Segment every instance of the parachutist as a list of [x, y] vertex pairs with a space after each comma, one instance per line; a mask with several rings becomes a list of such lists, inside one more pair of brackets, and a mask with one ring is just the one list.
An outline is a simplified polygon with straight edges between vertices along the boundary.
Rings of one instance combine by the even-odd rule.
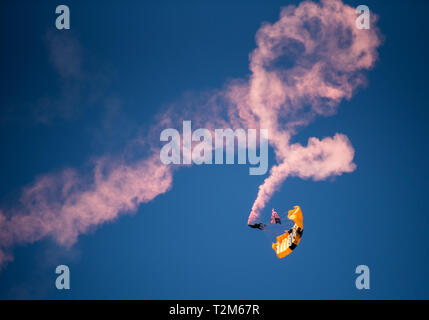
[[248, 224], [249, 227], [258, 229], [263, 230], [264, 230], [264, 229], [266, 225], [261, 223], [256, 223], [254, 224]]
[[[281, 221], [279, 216], [277, 212], [276, 212], [273, 207], [272, 211], [271, 222], [271, 224], [281, 224]], [[255, 223], [253, 224], [248, 224], [249, 227], [262, 230], [266, 227], [266, 224], [259, 223]]]
[[[277, 257], [281, 259], [289, 255], [297, 246], [300, 242], [303, 234], [303, 215], [300, 206], [294, 206], [294, 209], [288, 211], [288, 219], [294, 222], [293, 227], [281, 234], [276, 237], [276, 243], [272, 243], [272, 248], [276, 253]], [[269, 226], [278, 225], [282, 224], [279, 214], [272, 208], [272, 212]], [[264, 230], [267, 224], [259, 223], [250, 224], [251, 219], [249, 218], [248, 226], [255, 229]], [[267, 231], [273, 230], [272, 228]]]

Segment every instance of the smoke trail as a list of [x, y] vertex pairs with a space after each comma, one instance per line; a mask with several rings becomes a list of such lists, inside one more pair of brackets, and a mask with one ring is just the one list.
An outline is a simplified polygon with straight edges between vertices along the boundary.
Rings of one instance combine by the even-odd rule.
[[354, 151], [347, 137], [341, 134], [322, 139], [310, 138], [306, 147], [291, 143], [291, 139], [298, 129], [306, 125], [318, 115], [332, 115], [342, 99], [350, 99], [356, 88], [366, 83], [362, 71], [372, 67], [377, 58], [376, 50], [380, 42], [373, 15], [370, 30], [359, 30], [355, 27], [356, 11], [338, 0], [326, 0], [318, 4], [306, 1], [296, 7], [290, 6], [282, 9], [279, 20], [273, 24], [264, 24], [256, 34], [257, 47], [250, 55], [250, 78], [228, 82], [223, 89], [203, 94], [203, 101], [184, 102], [178, 110], [173, 108], [158, 116], [157, 125], [150, 129], [146, 139], [151, 146], [152, 155], [132, 164], [116, 163], [107, 167], [101, 160], [96, 166], [90, 182], [72, 170], [66, 170], [59, 174], [47, 175], [41, 177], [23, 191], [20, 200], [20, 205], [7, 211], [0, 211], [0, 267], [14, 259], [10, 253], [14, 246], [34, 242], [46, 237], [51, 237], [60, 244], [69, 246], [76, 242], [79, 235], [105, 222], [113, 220], [121, 214], [136, 210], [139, 204], [148, 202], [171, 188], [173, 167], [163, 165], [159, 159], [159, 151], [156, 147], [161, 129], [173, 126], [174, 119], [191, 120], [199, 127], [211, 128], [234, 127], [263, 128], [269, 130], [269, 141], [275, 153], [277, 164], [270, 171], [269, 176], [260, 187], [249, 217], [249, 222], [257, 218], [273, 194], [287, 177], [291, 175], [318, 180], [331, 176], [353, 171], [356, 167], [353, 163]]
[[[340, 134], [321, 140], [310, 138], [306, 147], [296, 144], [290, 144], [290, 138], [298, 127], [308, 124], [316, 115], [331, 115], [343, 98], [350, 99], [355, 89], [366, 83], [362, 70], [372, 68], [377, 58], [377, 48], [380, 42], [373, 15], [370, 30], [360, 30], [355, 27], [356, 13], [355, 9], [335, 0], [324, 0], [320, 5], [310, 2], [304, 2], [297, 7], [286, 7], [281, 12], [280, 18], [275, 24], [266, 24], [256, 34], [257, 48], [252, 52], [250, 66], [252, 74], [248, 87], [237, 89], [247, 91], [245, 105], [239, 105], [239, 109], [249, 108], [259, 120], [261, 127], [269, 128], [271, 145], [273, 146], [278, 164], [271, 169], [270, 175], [260, 187], [249, 217], [249, 223], [257, 218], [261, 211], [282, 182], [291, 175], [318, 180], [331, 176], [353, 171], [356, 167], [353, 163], [354, 150], [346, 136]], [[289, 68], [281, 68], [280, 59], [291, 64]]]
[[0, 210], [0, 267], [5, 263], [14, 259], [6, 250], [18, 244], [32, 243], [48, 236], [52, 237], [61, 245], [70, 246], [76, 242], [79, 234], [86, 232], [92, 227], [114, 219], [120, 214], [136, 210], [139, 204], [149, 202], [158, 195], [165, 192], [171, 187], [172, 179], [172, 172], [171, 167], [161, 165], [158, 154], [132, 165], [117, 164], [108, 169], [101, 160], [96, 164], [92, 183], [88, 183], [73, 170], [66, 170], [58, 175], [45, 175], [38, 179], [34, 184], [23, 191], [20, 201], [21, 207], [13, 209], [8, 218]]

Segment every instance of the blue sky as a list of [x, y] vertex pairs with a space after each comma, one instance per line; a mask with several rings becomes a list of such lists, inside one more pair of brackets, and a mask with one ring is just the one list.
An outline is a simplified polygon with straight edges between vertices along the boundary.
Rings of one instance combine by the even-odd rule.
[[[336, 115], [318, 118], [293, 138], [302, 144], [311, 136], [322, 138], [340, 132], [347, 135], [355, 150], [356, 171], [318, 182], [296, 178], [288, 178], [268, 204], [267, 213], [273, 207], [284, 213], [298, 203], [303, 210], [305, 230], [300, 246], [286, 259], [277, 259], [264, 233], [247, 228], [247, 218], [263, 176], [249, 176], [247, 166], [196, 166], [175, 171], [171, 190], [140, 206], [135, 213], [121, 216], [82, 235], [73, 247], [66, 249], [50, 239], [13, 247], [14, 260], [0, 272], [0, 298], [103, 299], [429, 299], [429, 279], [426, 273], [429, 265], [429, 245], [425, 232], [429, 224], [427, 194], [427, 92], [426, 88], [428, 47], [424, 35], [429, 31], [425, 20], [429, 4], [422, 0], [409, 3], [394, 1], [366, 1], [366, 5], [379, 16], [378, 25], [385, 39], [374, 68], [365, 73], [369, 84], [357, 92], [350, 101], [342, 101]], [[153, 123], [153, 117], [166, 106], [181, 100], [184, 94], [222, 87], [228, 79], [244, 77], [249, 74], [248, 55], [255, 47], [255, 33], [264, 21], [276, 22], [281, 7], [299, 1], [186, 1], [122, 1], [65, 2], [71, 9], [71, 29], [60, 39], [54, 26], [56, 2], [6, 1], [1, 3], [1, 78], [0, 141], [2, 153], [0, 169], [0, 197], [3, 209], [16, 203], [23, 187], [32, 183], [40, 175], [72, 167], [84, 171], [92, 159], [122, 152], [127, 144]], [[71, 272], [71, 291], [58, 291], [55, 287], [55, 266], [67, 263]], [[355, 289], [355, 267], [361, 264], [369, 265], [371, 273], [371, 290]], [[62, 44], [73, 44], [61, 55], [70, 58], [71, 70], [59, 70], [52, 55]], [[355, 8], [360, 1], [344, 1]]]

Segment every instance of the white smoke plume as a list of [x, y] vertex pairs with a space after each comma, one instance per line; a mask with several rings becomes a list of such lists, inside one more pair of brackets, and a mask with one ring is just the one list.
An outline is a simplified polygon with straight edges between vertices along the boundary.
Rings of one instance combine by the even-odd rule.
[[[232, 89], [233, 96], [237, 98], [238, 109], [244, 119], [251, 121], [258, 120], [261, 127], [270, 129], [270, 143], [274, 149], [278, 164], [271, 169], [270, 175], [260, 187], [249, 217], [249, 222], [257, 218], [274, 192], [285, 179], [291, 175], [318, 180], [331, 176], [353, 171], [356, 167], [353, 162], [354, 150], [346, 136], [340, 134], [321, 140], [310, 138], [306, 147], [296, 144], [290, 144], [290, 139], [298, 127], [305, 125], [317, 115], [332, 115], [342, 99], [350, 99], [355, 89], [366, 83], [362, 71], [373, 66], [377, 58], [377, 48], [381, 42], [375, 24], [374, 14], [371, 30], [361, 30], [355, 27], [356, 9], [335, 0], [326, 0], [318, 4], [311, 2], [304, 2], [297, 7], [287, 7], [282, 10], [279, 21], [273, 24], [266, 24], [256, 34], [257, 47], [251, 54], [250, 68], [252, 73], [249, 83]], [[281, 61], [292, 63], [291, 67], [283, 67]]]

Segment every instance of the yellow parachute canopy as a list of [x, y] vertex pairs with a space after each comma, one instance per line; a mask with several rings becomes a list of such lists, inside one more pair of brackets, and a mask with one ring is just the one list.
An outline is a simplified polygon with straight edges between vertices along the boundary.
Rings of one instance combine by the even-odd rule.
[[294, 206], [294, 209], [288, 211], [288, 218], [295, 222], [294, 226], [289, 230], [279, 236], [277, 236], [276, 240], [277, 242], [272, 244], [272, 248], [276, 253], [278, 258], [283, 258], [290, 254], [300, 242], [303, 232], [303, 217], [301, 209], [299, 206]]

